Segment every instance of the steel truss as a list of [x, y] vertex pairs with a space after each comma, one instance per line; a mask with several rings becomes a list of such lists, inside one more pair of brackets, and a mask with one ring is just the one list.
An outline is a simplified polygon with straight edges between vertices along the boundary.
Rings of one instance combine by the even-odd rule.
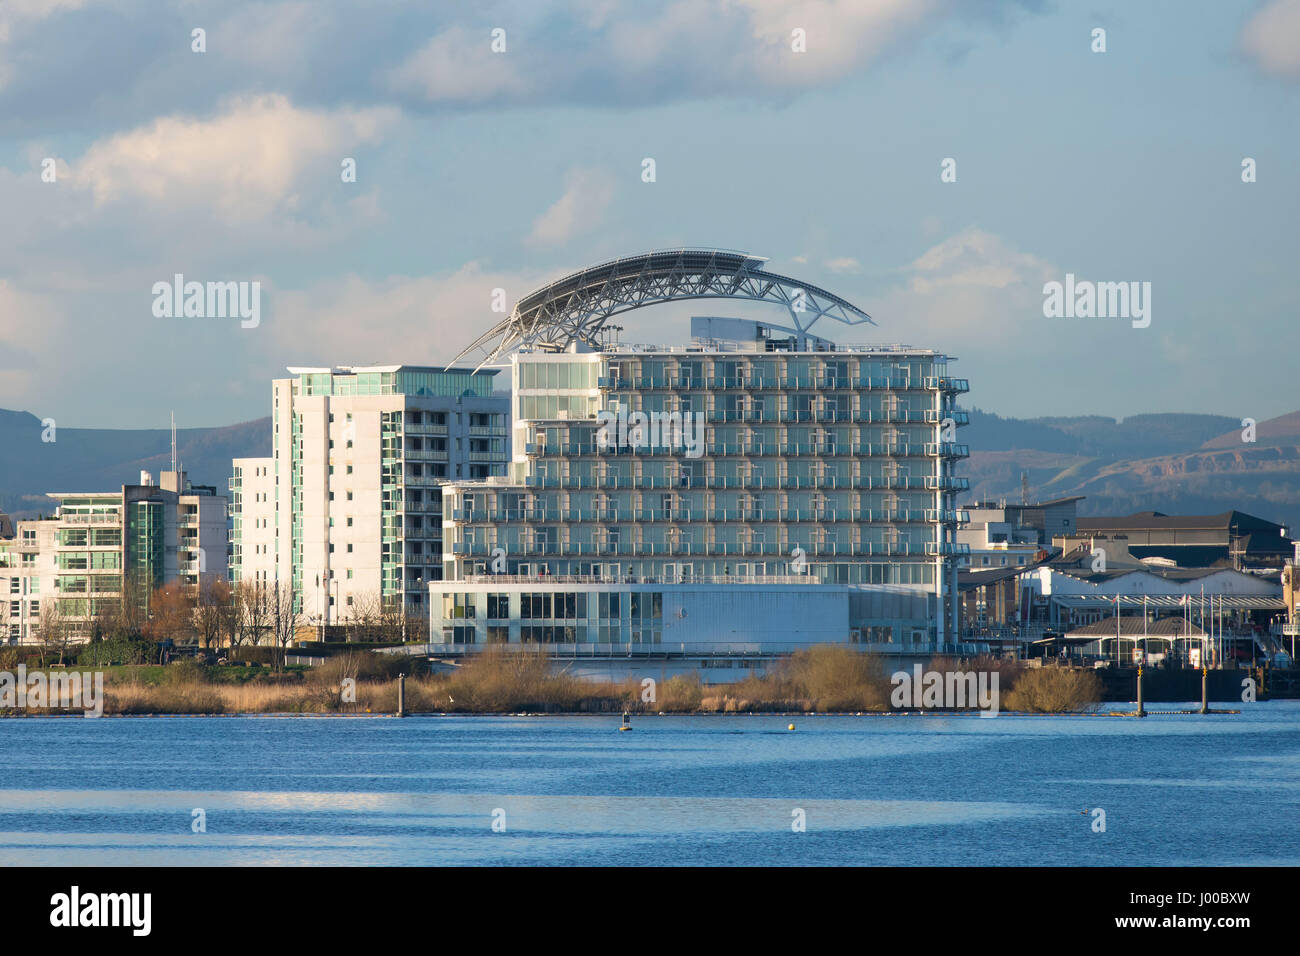
[[550, 283], [520, 299], [508, 317], [467, 345], [451, 364], [477, 349], [487, 351], [479, 368], [525, 345], [560, 352], [576, 341], [600, 349], [602, 328], [612, 316], [662, 302], [708, 298], [727, 298], [780, 304], [788, 310], [799, 333], [804, 333], [823, 316], [850, 325], [874, 322], [868, 314], [841, 298], [808, 283], [762, 270], [764, 258], [717, 249], [681, 249], [651, 252], [597, 264]]

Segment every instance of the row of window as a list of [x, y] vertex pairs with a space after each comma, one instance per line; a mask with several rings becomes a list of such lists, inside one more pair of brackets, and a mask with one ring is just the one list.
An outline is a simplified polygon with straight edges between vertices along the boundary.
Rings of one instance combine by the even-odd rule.
[[589, 617], [601, 621], [623, 621], [661, 620], [663, 613], [663, 593], [658, 591], [545, 592], [499, 593], [457, 592], [443, 595], [443, 617], [448, 620], [477, 618], [481, 604], [488, 620], [504, 620], [517, 616], [524, 620], [586, 621]]

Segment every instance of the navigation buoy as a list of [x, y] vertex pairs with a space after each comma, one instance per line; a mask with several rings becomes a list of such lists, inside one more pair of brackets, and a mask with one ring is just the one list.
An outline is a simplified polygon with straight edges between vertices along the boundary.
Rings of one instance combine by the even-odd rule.
[[620, 731], [630, 731], [632, 728], [630, 724], [630, 717], [629, 713], [625, 711], [622, 717], [622, 724], [619, 728]]

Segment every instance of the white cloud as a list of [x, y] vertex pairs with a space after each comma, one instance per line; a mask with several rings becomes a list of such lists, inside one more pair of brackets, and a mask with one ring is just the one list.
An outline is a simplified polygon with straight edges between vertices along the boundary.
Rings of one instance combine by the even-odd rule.
[[1270, 74], [1288, 77], [1300, 77], [1300, 0], [1273, 0], [1253, 15], [1243, 28], [1239, 37], [1239, 44], [1243, 51], [1254, 60], [1259, 67]]
[[574, 169], [567, 175], [565, 193], [534, 221], [527, 242], [538, 244], [564, 242], [576, 235], [590, 231], [601, 224], [614, 194], [614, 181], [612, 175], [602, 169]]
[[502, 95], [520, 95], [529, 89], [529, 85], [515, 72], [518, 55], [510, 52], [510, 31], [506, 35], [506, 53], [494, 53], [491, 49], [491, 36], [488, 30], [470, 32], [460, 27], [453, 27], [437, 35], [387, 74], [389, 86], [399, 92], [410, 93], [427, 102], [479, 102], [494, 99]]
[[900, 270], [903, 282], [871, 303], [870, 311], [884, 329], [915, 329], [914, 337], [924, 343], [966, 349], [1003, 348], [998, 337], [1024, 328], [1024, 323], [1042, 316], [1042, 283], [1059, 273], [1045, 259], [1019, 250], [995, 235], [972, 226], [934, 245]]
[[[891, 44], [901, 39], [945, 6], [941, 0], [877, 0], [868, 4], [858, 0], [736, 0], [736, 4], [750, 11], [753, 37], [762, 43], [761, 51], [754, 56], [753, 62], [759, 77], [773, 84], [808, 85], [838, 78], [874, 60]], [[792, 50], [792, 30], [801, 28], [806, 32], [807, 53], [795, 54]]]
[[1016, 251], [996, 236], [977, 228], [971, 227], [929, 249], [910, 265], [910, 288], [917, 293], [925, 296], [947, 288], [970, 288], [1005, 289], [1011, 286], [1030, 284], [1052, 275], [1051, 267], [1043, 260], [1033, 255]]
[[825, 266], [828, 270], [837, 274], [847, 274], [862, 272], [862, 265], [856, 258], [850, 257], [839, 257], [826, 261]]
[[223, 220], [240, 221], [264, 217], [277, 204], [293, 205], [315, 162], [334, 160], [314, 173], [338, 180], [338, 162], [358, 145], [376, 140], [397, 115], [392, 108], [322, 111], [295, 108], [283, 95], [269, 94], [234, 99], [210, 120], [174, 115], [94, 143], [80, 159], [71, 163], [73, 183], [92, 191], [97, 205], [128, 197], [138, 197], [169, 205], [201, 205], [214, 210]]
[[[947, 17], [968, 14], [960, 0], [671, 0], [659, 4], [621, 5], [616, 18], [609, 0], [570, 0], [545, 21], [517, 12], [506, 54], [491, 53], [488, 28], [471, 32], [458, 27], [446, 28], [384, 75], [390, 89], [425, 102], [470, 104], [563, 100], [653, 102], [676, 97], [761, 94], [766, 91], [804, 89], [838, 81], [874, 63], [885, 52]], [[795, 52], [792, 43], [794, 29], [804, 30], [807, 52]], [[998, 17], [998, 2], [977, 7], [973, 16]]]

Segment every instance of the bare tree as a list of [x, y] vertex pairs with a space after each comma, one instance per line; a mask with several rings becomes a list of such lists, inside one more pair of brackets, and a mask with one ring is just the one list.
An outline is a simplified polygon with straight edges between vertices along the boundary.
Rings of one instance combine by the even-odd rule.
[[349, 617], [351, 628], [350, 639], [354, 641], [366, 642], [378, 640], [382, 617], [382, 601], [378, 592], [368, 592], [354, 595]]
[[64, 665], [66, 652], [73, 640], [74, 629], [73, 622], [64, 615], [59, 603], [56, 599], [48, 599], [41, 602], [40, 616], [38, 630], [42, 645], [51, 650], [57, 649], [59, 653], [59, 664]]
[[228, 582], [213, 576], [199, 585], [194, 617], [197, 632], [203, 646], [210, 649], [229, 631], [229, 620], [232, 616], [233, 604], [233, 592]]
[[377, 625], [375, 629], [377, 640], [387, 643], [404, 643], [407, 627], [407, 617], [403, 597], [399, 595], [382, 598], [379, 605]]
[[145, 630], [148, 637], [157, 642], [170, 639], [177, 644], [183, 643], [195, 634], [196, 596], [190, 588], [178, 582], [172, 582], [156, 589], [151, 596], [149, 604], [149, 617]]
[[121, 638], [138, 638], [143, 636], [148, 620], [151, 583], [148, 577], [138, 569], [127, 572], [124, 576], [122, 591], [113, 613], [111, 632], [111, 636]]
[[245, 643], [256, 645], [260, 643], [263, 636], [269, 633], [271, 626], [271, 599], [267, 586], [255, 581], [244, 581], [235, 586], [235, 610], [231, 635], [231, 647], [238, 647]]
[[297, 593], [292, 584], [288, 582], [275, 582], [268, 590], [268, 599], [269, 621], [275, 649], [275, 667], [278, 672], [282, 672], [285, 664], [285, 653], [290, 642], [294, 640], [298, 629], [302, 622], [302, 616], [296, 605]]

